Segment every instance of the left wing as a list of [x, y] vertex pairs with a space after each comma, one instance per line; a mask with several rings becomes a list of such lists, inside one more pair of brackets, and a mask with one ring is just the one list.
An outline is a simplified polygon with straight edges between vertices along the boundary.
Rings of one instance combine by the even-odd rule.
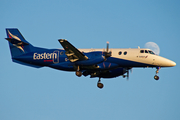
[[71, 62], [75, 62], [79, 60], [81, 61], [82, 60], [88, 60], [88, 57], [86, 56], [76, 48], [70, 43], [66, 40], [64, 39], [60, 39], [58, 40], [65, 50], [66, 52], [65, 53], [68, 58]]

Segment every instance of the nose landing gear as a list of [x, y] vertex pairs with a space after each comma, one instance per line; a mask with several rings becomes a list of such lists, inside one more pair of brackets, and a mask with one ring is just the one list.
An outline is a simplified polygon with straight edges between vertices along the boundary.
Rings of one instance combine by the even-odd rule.
[[159, 76], [158, 75], [160, 68], [160, 67], [155, 68], [158, 69], [156, 71], [156, 75], [154, 77], [155, 80], [159, 80]]
[[154, 78], [155, 80], [159, 80], [159, 76], [155, 75]]
[[100, 79], [101, 79], [100, 77], [99, 80], [97, 84], [97, 87], [101, 89], [105, 86], [102, 84]]

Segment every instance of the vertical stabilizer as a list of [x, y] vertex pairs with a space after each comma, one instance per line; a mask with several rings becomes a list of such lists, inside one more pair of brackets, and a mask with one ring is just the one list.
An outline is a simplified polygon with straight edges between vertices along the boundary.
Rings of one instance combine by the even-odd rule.
[[6, 30], [7, 38], [4, 39], [8, 40], [11, 53], [12, 57], [13, 58], [27, 53], [32, 51], [33, 46], [28, 42], [27, 42], [23, 36], [22, 35], [17, 28], [7, 28]]

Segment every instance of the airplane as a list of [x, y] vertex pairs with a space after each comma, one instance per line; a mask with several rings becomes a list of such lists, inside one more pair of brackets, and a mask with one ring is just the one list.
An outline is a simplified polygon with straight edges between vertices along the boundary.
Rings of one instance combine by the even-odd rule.
[[128, 49], [113, 49], [109, 50], [109, 43], [108, 41], [106, 49], [78, 49], [65, 39], [60, 39], [58, 40], [64, 49], [48, 49], [36, 47], [31, 44], [25, 39], [17, 28], [6, 28], [7, 38], [4, 38], [8, 41], [10, 49], [12, 60], [13, 62], [28, 66], [37, 68], [46, 67], [54, 68], [54, 69], [66, 71], [74, 71], [77, 77], [81, 77], [82, 75], [86, 77], [86, 76], [90, 76], [90, 78], [95, 78], [95, 77], [99, 78], [97, 83], [97, 87], [101, 89], [105, 86], [101, 82], [101, 78], [114, 78], [120, 76], [129, 78], [129, 70], [132, 70], [133, 67], [140, 67], [144, 68], [148, 67], [157, 68], [156, 73], [154, 77], [155, 80], [159, 80], [158, 74], [161, 67], [171, 67], [176, 66], [176, 63], [170, 60], [160, 56], [156, 55], [152, 50], [144, 48]]

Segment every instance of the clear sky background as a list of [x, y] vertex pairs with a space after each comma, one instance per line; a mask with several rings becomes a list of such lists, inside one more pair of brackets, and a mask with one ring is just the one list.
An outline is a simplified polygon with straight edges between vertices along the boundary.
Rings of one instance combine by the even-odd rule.
[[[179, 73], [180, 57], [179, 53], [180, 49], [180, 0], [93, 0], [11, 0], [0, 0], [0, 56], [1, 60], [0, 65], [0, 120], [121, 120], [180, 120], [180, 78]], [[6, 38], [5, 28], [18, 28], [23, 35], [29, 42], [35, 46], [47, 48], [62, 48], [57, 39], [63, 38], [67, 39], [77, 48], [106, 48], [106, 41], [110, 41], [110, 48], [137, 48], [139, 45], [142, 49], [146, 43], [151, 41], [157, 43], [160, 48], [160, 56], [173, 60], [178, 64], [174, 67], [168, 68], [162, 68], [159, 74], [160, 80], [155, 82], [154, 77], [156, 69], [148, 68], [133, 68], [133, 71], [128, 81], [125, 78], [119, 77], [111, 79], [101, 79], [104, 86], [103, 90], [96, 87], [98, 78], [91, 79], [83, 76], [79, 79], [74, 72], [68, 72], [60, 71], [45, 67], [38, 69], [25, 66], [18, 64], [12, 62], [10, 53], [8, 43], [4, 38]]]

